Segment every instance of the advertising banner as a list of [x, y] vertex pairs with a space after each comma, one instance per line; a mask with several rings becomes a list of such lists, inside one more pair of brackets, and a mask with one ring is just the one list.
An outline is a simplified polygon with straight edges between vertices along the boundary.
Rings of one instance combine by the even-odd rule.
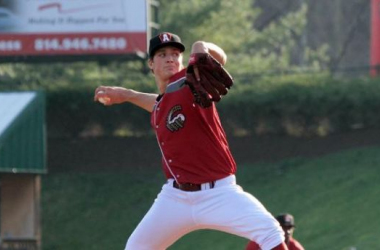
[[139, 52], [146, 52], [147, 34], [147, 11], [146, 0], [0, 0], [0, 56], [27, 56], [62, 55], [127, 54]]

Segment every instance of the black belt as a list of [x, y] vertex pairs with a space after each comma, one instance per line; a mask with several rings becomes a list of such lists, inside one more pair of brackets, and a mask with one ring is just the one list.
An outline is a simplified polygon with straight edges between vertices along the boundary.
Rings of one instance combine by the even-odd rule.
[[[184, 191], [195, 192], [193, 191], [198, 191], [202, 190], [202, 184], [184, 183], [182, 183], [180, 184], [175, 181], [173, 181], [173, 187]], [[215, 181], [207, 183], [205, 184], [209, 184], [210, 189], [214, 188], [215, 186]]]

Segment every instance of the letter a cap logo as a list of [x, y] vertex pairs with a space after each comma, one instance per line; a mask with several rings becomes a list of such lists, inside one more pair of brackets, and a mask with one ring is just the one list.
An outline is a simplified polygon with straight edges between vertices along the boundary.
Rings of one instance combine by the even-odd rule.
[[169, 42], [171, 41], [172, 37], [173, 36], [169, 33], [161, 33], [159, 36], [160, 39], [162, 43]]
[[178, 48], [181, 52], [185, 51], [185, 47], [182, 43], [180, 38], [178, 35], [167, 32], [164, 32], [150, 39], [149, 50], [149, 54], [150, 58], [153, 58], [156, 51], [161, 48], [168, 46], [172, 46]]

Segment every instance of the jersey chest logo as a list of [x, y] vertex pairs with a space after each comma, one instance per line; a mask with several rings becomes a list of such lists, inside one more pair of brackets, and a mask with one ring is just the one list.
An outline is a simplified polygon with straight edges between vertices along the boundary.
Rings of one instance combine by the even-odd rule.
[[182, 109], [183, 108], [179, 105], [176, 105], [170, 110], [166, 120], [166, 126], [171, 132], [175, 132], [180, 130], [180, 129], [184, 127], [185, 120], [186, 120], [185, 116], [181, 113]]

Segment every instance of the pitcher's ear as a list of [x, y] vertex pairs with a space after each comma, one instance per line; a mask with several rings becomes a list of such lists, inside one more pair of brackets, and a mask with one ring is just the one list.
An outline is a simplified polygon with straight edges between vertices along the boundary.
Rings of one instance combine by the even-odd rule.
[[151, 57], [148, 61], [148, 66], [152, 74], [153, 73], [154, 75], [153, 64], [154, 63], [152, 58]]

